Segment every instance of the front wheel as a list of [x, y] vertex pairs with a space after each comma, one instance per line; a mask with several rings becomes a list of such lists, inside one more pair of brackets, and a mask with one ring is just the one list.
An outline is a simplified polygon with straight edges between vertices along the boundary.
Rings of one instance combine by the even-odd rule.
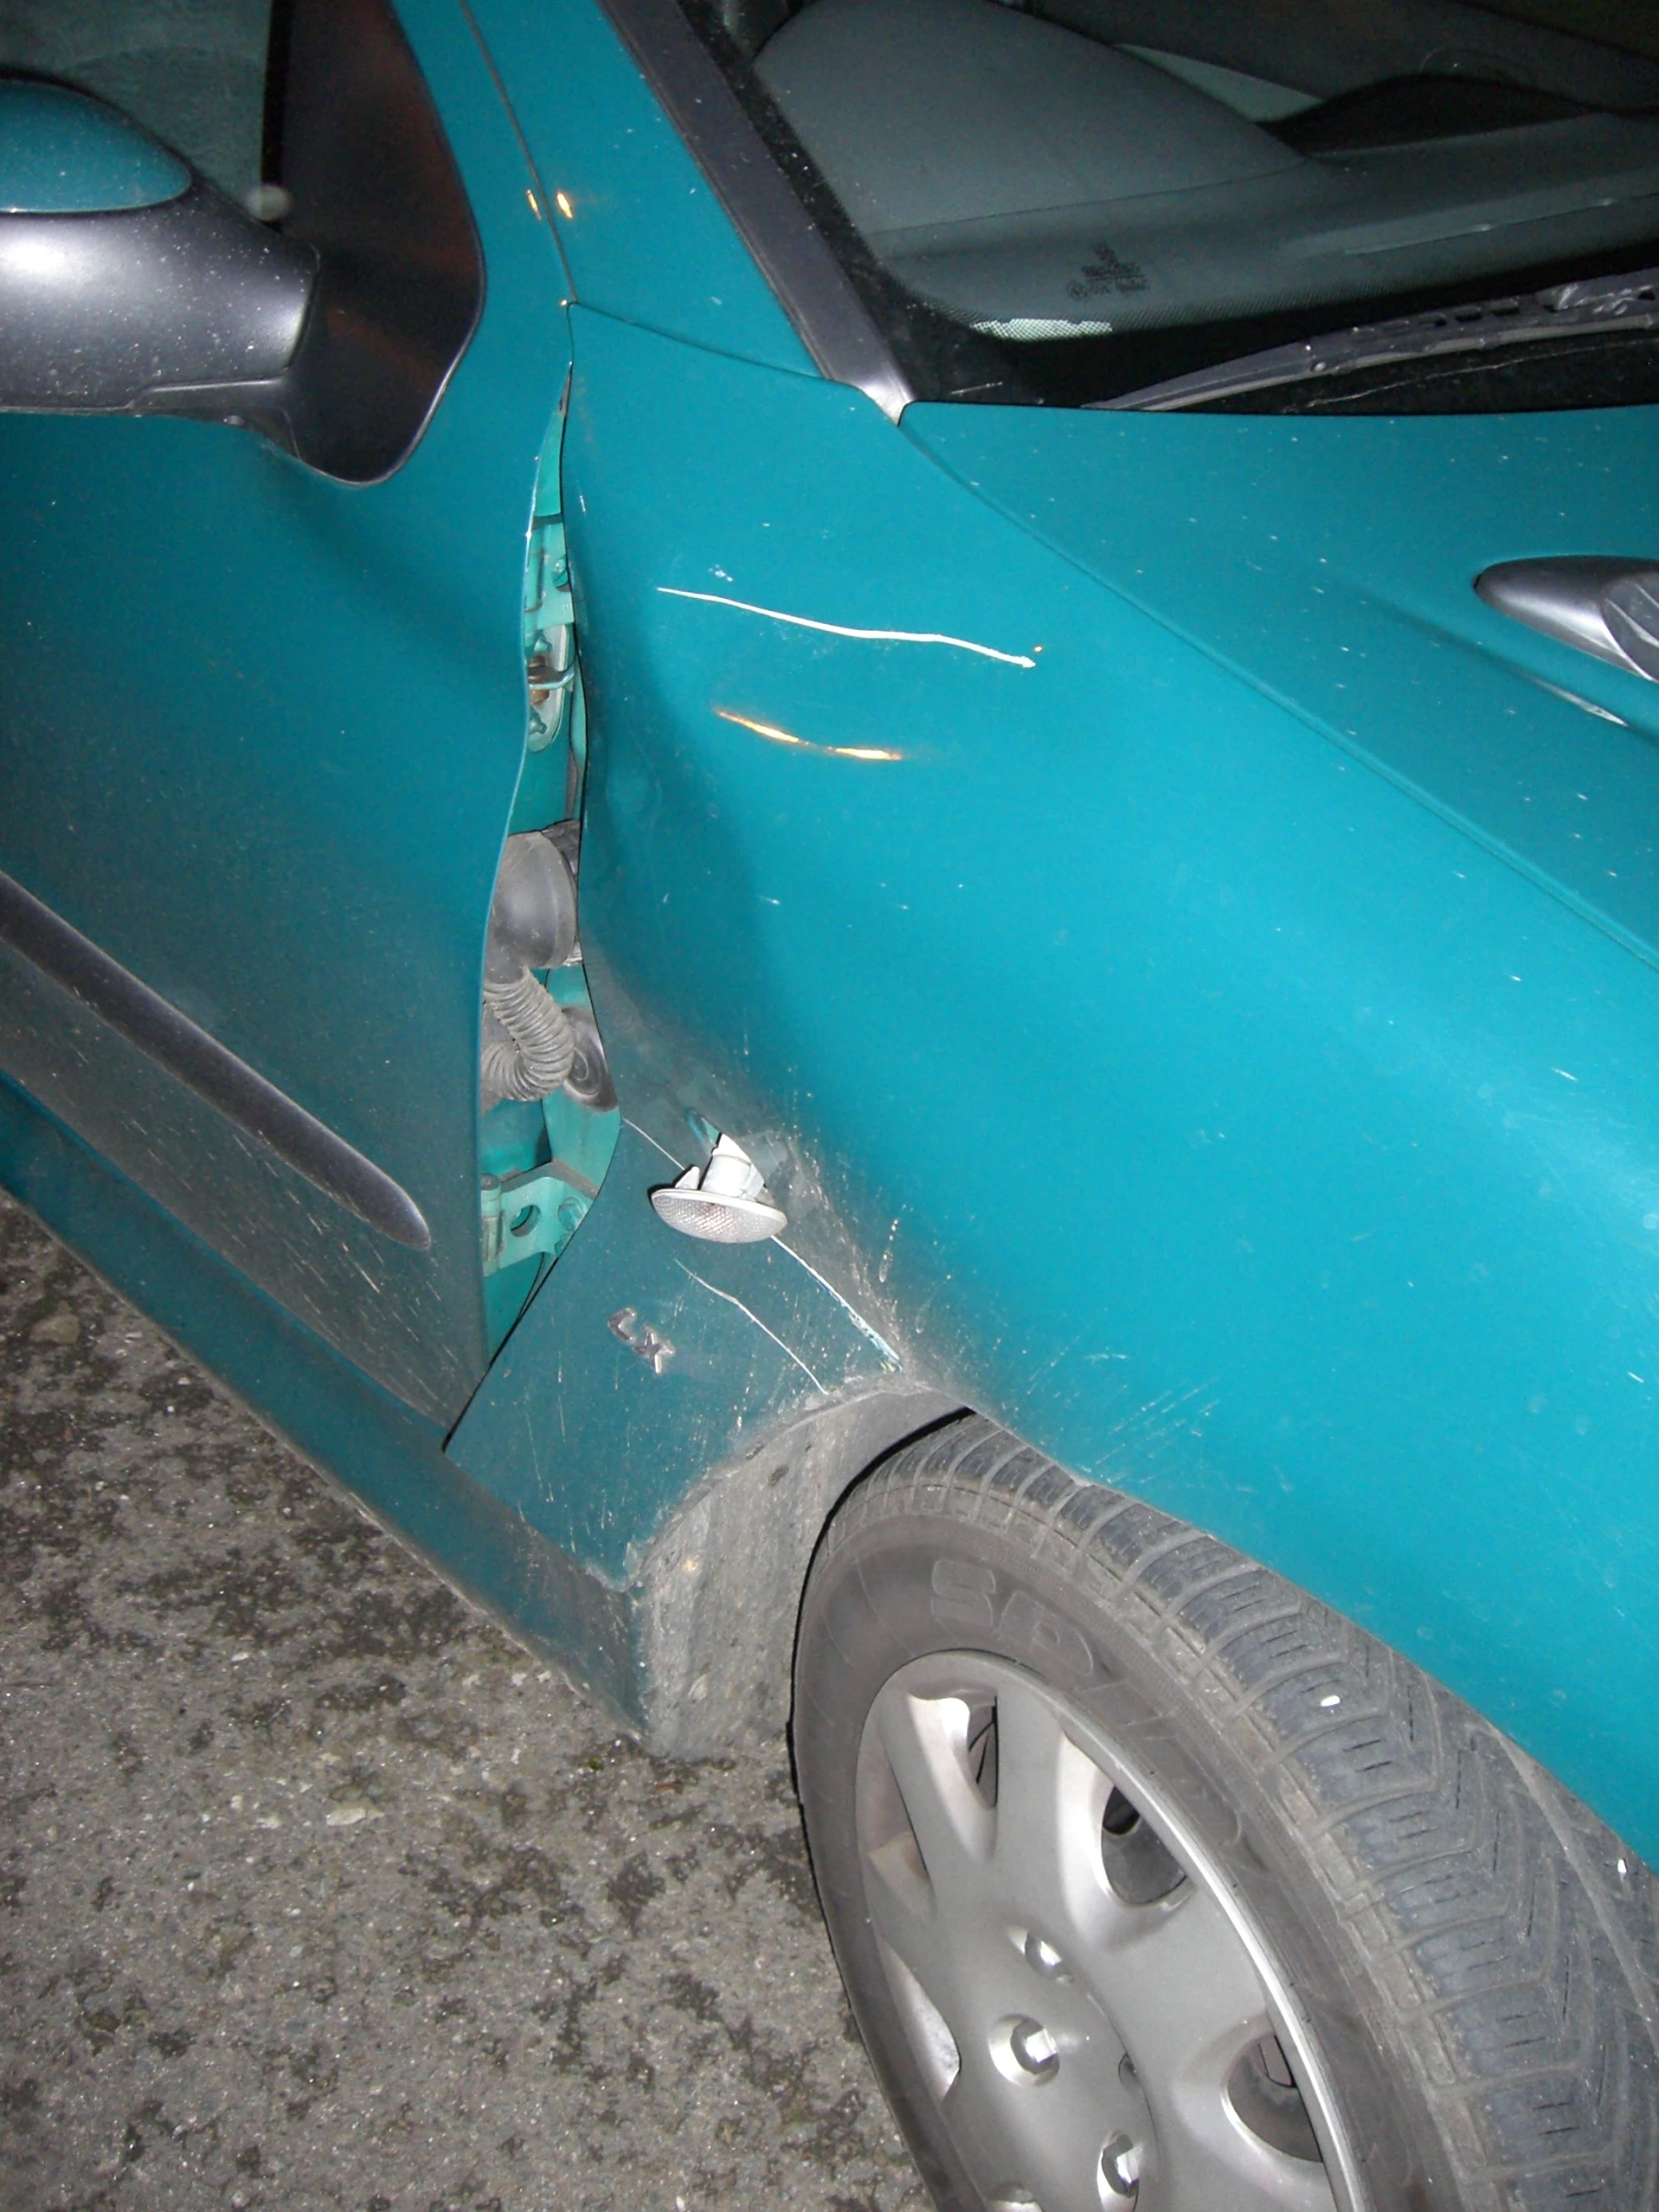
[[828, 1531], [803, 1601], [794, 1746], [814, 1868], [844, 1981], [877, 2070], [938, 2205], [949, 2212], [1627, 2212], [1659, 2203], [1659, 2067], [1653, 2034], [1654, 1882], [1613, 1838], [1475, 1716], [1406, 1663], [1257, 1565], [1154, 1509], [1070, 1476], [985, 1421], [969, 1418], [904, 1448], [849, 1494]]

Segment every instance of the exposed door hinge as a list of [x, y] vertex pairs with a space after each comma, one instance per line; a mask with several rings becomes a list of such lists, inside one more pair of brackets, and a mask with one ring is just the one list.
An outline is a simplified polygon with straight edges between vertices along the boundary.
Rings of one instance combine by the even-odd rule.
[[537, 1254], [556, 1258], [583, 1218], [597, 1192], [596, 1186], [567, 1162], [557, 1160], [506, 1178], [485, 1177], [481, 1190], [483, 1271], [487, 1276]]

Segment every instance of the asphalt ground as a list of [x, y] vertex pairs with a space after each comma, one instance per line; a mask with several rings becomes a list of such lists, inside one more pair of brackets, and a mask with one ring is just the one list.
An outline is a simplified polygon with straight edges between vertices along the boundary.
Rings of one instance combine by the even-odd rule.
[[0, 2212], [709, 2212], [718, 2207], [923, 2212], [924, 2199], [852, 2030], [816, 1908], [784, 1747], [721, 1765], [685, 1767], [648, 1758], [269, 1435], [149, 1326], [0, 1197]]

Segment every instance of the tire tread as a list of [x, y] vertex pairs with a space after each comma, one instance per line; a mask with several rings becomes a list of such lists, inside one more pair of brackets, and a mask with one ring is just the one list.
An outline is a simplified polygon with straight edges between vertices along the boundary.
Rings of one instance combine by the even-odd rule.
[[1176, 1674], [1259, 1775], [1307, 1842], [1330, 1905], [1352, 1931], [1438, 2122], [1466, 2204], [1480, 2212], [1655, 2212], [1659, 2205], [1659, 1882], [1601, 1823], [1487, 1723], [1404, 1659], [1275, 1574], [1145, 1502], [1079, 1479], [988, 1421], [971, 1415], [903, 1447], [852, 1492], [825, 1538], [831, 1551], [874, 1516], [942, 1512], [1017, 1535], [1034, 1557], [1078, 1583]]

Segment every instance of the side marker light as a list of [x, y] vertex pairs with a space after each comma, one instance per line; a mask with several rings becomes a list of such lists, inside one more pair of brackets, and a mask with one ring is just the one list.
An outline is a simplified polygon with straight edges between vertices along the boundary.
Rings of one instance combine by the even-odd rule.
[[691, 1166], [672, 1184], [651, 1191], [651, 1205], [666, 1225], [687, 1236], [719, 1244], [742, 1244], [766, 1241], [780, 1234], [788, 1225], [787, 1215], [768, 1196], [763, 1175], [746, 1152], [728, 1136], [721, 1134], [706, 1167]]

